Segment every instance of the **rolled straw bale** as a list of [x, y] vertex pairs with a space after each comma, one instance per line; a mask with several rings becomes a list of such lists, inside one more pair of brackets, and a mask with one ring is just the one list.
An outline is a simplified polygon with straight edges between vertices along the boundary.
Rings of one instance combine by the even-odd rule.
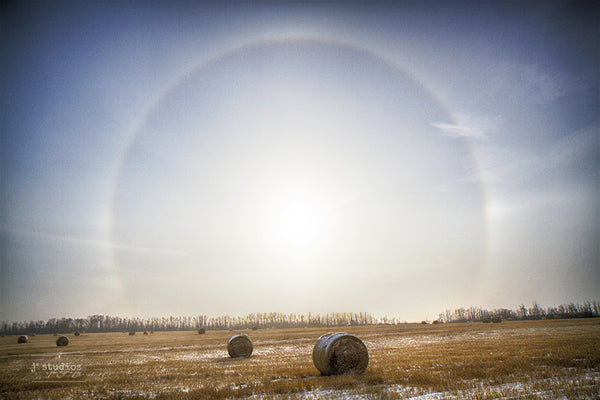
[[130, 331], [129, 334], [131, 336], [135, 335], [135, 331]]
[[248, 336], [243, 334], [238, 334], [231, 337], [228, 342], [228, 351], [229, 355], [233, 358], [244, 357], [248, 357], [252, 354], [253, 348], [252, 342]]
[[26, 335], [22, 335], [18, 337], [17, 342], [18, 343], [27, 343], [28, 341], [28, 337]]
[[364, 372], [368, 365], [369, 358], [367, 349], [363, 342], [355, 336], [344, 333], [332, 333], [321, 336], [317, 341], [313, 349], [313, 361], [318, 370], [324, 375], [351, 374], [360, 374]]
[[198, 334], [205, 334], [205, 328], [201, 328], [198, 330]]
[[57, 338], [56, 343], [57, 346], [67, 346], [69, 342], [69, 339], [65, 336], [61, 336]]
[[75, 331], [74, 334], [74, 336], [80, 336], [80, 332], [79, 331]]
[[143, 334], [144, 335], [148, 335], [148, 331], [144, 331]]

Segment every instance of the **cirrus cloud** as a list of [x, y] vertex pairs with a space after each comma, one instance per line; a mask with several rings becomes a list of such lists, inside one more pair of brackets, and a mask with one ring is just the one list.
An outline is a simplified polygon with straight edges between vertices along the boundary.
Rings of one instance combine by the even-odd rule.
[[441, 130], [441, 136], [453, 138], [485, 138], [488, 133], [496, 129], [500, 122], [500, 117], [491, 117], [486, 115], [478, 116], [477, 117], [465, 114], [453, 114], [451, 117], [452, 122], [436, 122], [431, 125]]

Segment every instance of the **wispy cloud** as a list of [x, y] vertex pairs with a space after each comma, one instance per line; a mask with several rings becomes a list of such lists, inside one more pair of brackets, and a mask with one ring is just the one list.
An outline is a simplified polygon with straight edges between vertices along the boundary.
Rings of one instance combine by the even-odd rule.
[[527, 103], [539, 104], [555, 100], [565, 92], [565, 77], [542, 68], [536, 65], [532, 65], [522, 64], [510, 61], [506, 61], [498, 65], [490, 71], [491, 75], [489, 83], [490, 87], [497, 93], [514, 99], [518, 99], [522, 102]]
[[72, 243], [116, 249], [122, 250], [133, 251], [166, 255], [183, 256], [187, 256], [189, 252], [173, 249], [159, 248], [131, 245], [91, 239], [72, 237], [20, 230], [1, 227], [0, 230], [11, 233], [39, 239], [68, 243]]
[[442, 136], [454, 138], [484, 138], [488, 132], [495, 129], [499, 122], [499, 118], [497, 117], [482, 116], [476, 117], [465, 114], [453, 114], [450, 122], [438, 122], [432, 123], [432, 126], [440, 129]]
[[600, 128], [597, 124], [572, 133], [535, 149], [498, 145], [480, 146], [480, 161], [478, 175], [485, 184], [488, 193], [487, 202], [488, 215], [496, 220], [500, 220], [514, 212], [528, 213], [535, 216], [542, 210], [547, 210], [548, 215], [564, 213], [575, 217], [587, 211], [591, 215], [597, 211], [598, 163], [600, 148], [600, 140], [598, 134]]
[[330, 208], [331, 211], [339, 209], [346, 206], [347, 205], [355, 200], [359, 197], [358, 194], [352, 194], [332, 205]]
[[479, 138], [483, 137], [483, 132], [476, 128], [470, 126], [453, 123], [446, 123], [438, 122], [438, 123], [431, 124], [442, 131], [442, 135], [448, 137], [475, 137]]
[[[485, 181], [497, 185], [508, 185], [512, 187], [521, 187], [524, 191], [531, 187], [534, 192], [540, 192], [540, 180], [554, 187], [564, 188], [567, 182], [587, 181], [587, 179], [595, 179], [596, 175], [595, 163], [589, 160], [597, 160], [600, 140], [598, 136], [600, 126], [594, 125], [565, 136], [534, 151], [530, 149], [499, 146], [480, 147], [481, 157], [480, 172]], [[575, 181], [569, 174], [579, 176]], [[569, 179], [564, 178], [569, 175]]]

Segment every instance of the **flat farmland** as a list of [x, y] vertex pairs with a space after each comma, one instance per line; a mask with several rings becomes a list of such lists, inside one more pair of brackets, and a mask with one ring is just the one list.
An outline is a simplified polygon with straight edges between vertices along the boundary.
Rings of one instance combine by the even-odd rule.
[[[191, 398], [322, 399], [600, 399], [600, 318], [593, 319], [423, 325], [411, 324], [388, 326], [351, 326], [339, 328], [270, 329], [250, 331], [207, 331], [204, 335], [193, 331], [141, 333], [131, 336], [125, 333], [66, 334], [71, 342], [65, 347], [56, 347], [54, 335], [31, 336], [28, 343], [18, 345], [16, 336], [0, 337], [0, 397], [11, 399], [105, 399], [128, 398], [183, 399]], [[321, 334], [342, 331], [358, 336], [369, 349], [369, 364], [365, 373], [360, 375], [322, 376], [312, 363], [312, 347]], [[231, 359], [227, 352], [227, 341], [234, 333], [245, 333], [253, 340], [254, 351], [248, 359]]]

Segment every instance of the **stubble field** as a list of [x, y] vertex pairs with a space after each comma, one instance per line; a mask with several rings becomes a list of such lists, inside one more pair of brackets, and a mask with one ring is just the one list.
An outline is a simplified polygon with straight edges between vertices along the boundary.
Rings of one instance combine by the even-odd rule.
[[[255, 350], [248, 359], [231, 359], [227, 352], [227, 339], [239, 331], [209, 331], [201, 335], [196, 332], [156, 332], [150, 335], [115, 333], [83, 334], [77, 337], [69, 333], [70, 344], [65, 347], [56, 347], [54, 335], [38, 335], [30, 338], [28, 343], [18, 345], [16, 336], [0, 337], [0, 397], [11, 399], [147, 398], [170, 399], [205, 398], [307, 399], [600, 399], [600, 318], [591, 319], [483, 323], [346, 327], [336, 328], [271, 329], [241, 332], [251, 336]], [[312, 349], [319, 336], [333, 331], [344, 331], [360, 338], [369, 350], [369, 366], [363, 375], [322, 376], [312, 363]]]

